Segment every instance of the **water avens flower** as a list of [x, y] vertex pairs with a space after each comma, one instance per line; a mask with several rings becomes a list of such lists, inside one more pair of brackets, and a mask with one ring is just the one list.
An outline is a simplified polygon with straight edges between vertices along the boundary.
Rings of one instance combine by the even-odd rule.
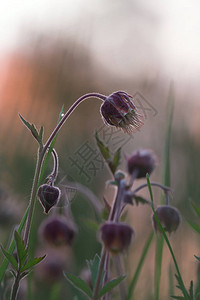
[[107, 97], [102, 105], [100, 110], [103, 118], [106, 124], [114, 126], [120, 128], [125, 132], [130, 133], [135, 130], [139, 129], [143, 124], [142, 120], [142, 116], [138, 113], [135, 106], [131, 100], [132, 96], [128, 95], [127, 93], [122, 91], [118, 91], [113, 93]]
[[156, 157], [152, 150], [148, 149], [140, 149], [142, 150], [138, 150], [131, 155], [127, 160], [127, 166], [128, 172], [131, 176], [135, 171], [136, 173], [136, 178], [141, 178], [146, 177], [147, 172], [150, 175], [154, 169], [156, 164]]
[[60, 198], [60, 190], [58, 187], [52, 186], [48, 184], [44, 184], [40, 186], [38, 190], [38, 197], [44, 209], [44, 211], [47, 215], [51, 208], [57, 204]]
[[[178, 227], [181, 221], [181, 217], [179, 211], [174, 207], [167, 205], [161, 205], [156, 209], [156, 213], [159, 219], [161, 224], [163, 227], [165, 231], [170, 233], [177, 230]], [[153, 226], [156, 232], [160, 232], [159, 226], [158, 225], [155, 219], [154, 214], [152, 218], [153, 222]]]
[[43, 239], [50, 244], [56, 246], [70, 246], [72, 243], [74, 238], [77, 231], [75, 226], [72, 222], [61, 216], [53, 216], [44, 221], [41, 226], [40, 230], [40, 234]]
[[125, 250], [129, 247], [134, 236], [134, 231], [131, 226], [127, 224], [118, 222], [113, 222], [107, 221], [101, 226], [99, 230], [100, 238], [107, 250], [113, 254], [115, 254], [121, 252]]

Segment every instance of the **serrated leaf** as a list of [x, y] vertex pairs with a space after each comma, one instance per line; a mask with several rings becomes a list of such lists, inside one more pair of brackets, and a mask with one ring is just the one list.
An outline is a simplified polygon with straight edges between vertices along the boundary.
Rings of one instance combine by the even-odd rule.
[[22, 267], [21, 272], [23, 272], [31, 268], [35, 265], [41, 262], [46, 256], [45, 254], [44, 256], [37, 258], [30, 259], [26, 264]]
[[66, 278], [75, 288], [79, 290], [85, 294], [90, 298], [92, 299], [92, 291], [88, 284], [80, 278], [68, 273], [64, 273], [64, 274]]
[[21, 120], [28, 129], [31, 130], [31, 124], [22, 117], [20, 113], [19, 116]]
[[124, 276], [121, 276], [110, 281], [105, 284], [99, 293], [98, 298], [102, 297], [105, 294], [111, 290], [119, 284], [120, 284], [120, 283], [126, 276], [127, 275], [122, 275]]
[[112, 161], [113, 173], [115, 173], [120, 163], [121, 153], [121, 148], [119, 148], [115, 153]]
[[188, 224], [199, 234], [200, 234], [200, 226], [192, 222], [187, 220]]
[[42, 141], [39, 134], [38, 133], [38, 132], [34, 124], [31, 124], [27, 121], [19, 114], [20, 119], [21, 119], [25, 126], [29, 129], [36, 140], [37, 140], [41, 145]]
[[18, 270], [18, 264], [15, 258], [10, 254], [1, 246], [2, 251], [4, 255], [8, 260], [16, 271]]
[[99, 139], [97, 131], [95, 135], [95, 136], [98, 147], [102, 155], [106, 161], [110, 161], [109, 160], [111, 161], [110, 152], [108, 147], [104, 145], [102, 141]]
[[89, 261], [87, 261], [88, 266], [90, 270], [92, 279], [93, 287], [95, 287], [98, 274], [98, 271], [100, 262], [100, 258], [98, 254], [95, 254], [94, 259]]
[[20, 269], [24, 264], [26, 259], [27, 259], [28, 253], [28, 249], [25, 248], [25, 246], [24, 242], [21, 238], [18, 232], [16, 231], [15, 230], [14, 236], [17, 248], [17, 251], [19, 262]]

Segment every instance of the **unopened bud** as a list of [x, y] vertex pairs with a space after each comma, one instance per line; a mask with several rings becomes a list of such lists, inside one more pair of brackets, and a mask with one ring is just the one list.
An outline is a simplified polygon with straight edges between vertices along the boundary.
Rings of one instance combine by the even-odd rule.
[[146, 149], [140, 149], [142, 150], [138, 150], [131, 155], [127, 160], [127, 168], [130, 175], [132, 175], [135, 171], [136, 173], [136, 178], [141, 178], [146, 177], [147, 172], [150, 175], [154, 169], [155, 167], [156, 161], [156, 157], [152, 150]]
[[134, 236], [134, 230], [127, 224], [123, 223], [111, 222], [107, 221], [101, 226], [99, 230], [100, 234], [100, 238], [102, 241], [107, 250], [113, 254], [115, 254], [121, 252], [125, 250], [129, 247]]
[[60, 190], [58, 187], [47, 185], [49, 184], [44, 184], [40, 186], [38, 190], [38, 197], [44, 209], [44, 211], [47, 215], [51, 208], [57, 204], [60, 198]]
[[[165, 231], [170, 233], [177, 230], [178, 227], [181, 221], [181, 217], [179, 211], [174, 207], [167, 205], [161, 205], [156, 209], [156, 213], [159, 219], [161, 224]], [[153, 214], [153, 226], [156, 232], [158, 231], [161, 232], [157, 223]]]

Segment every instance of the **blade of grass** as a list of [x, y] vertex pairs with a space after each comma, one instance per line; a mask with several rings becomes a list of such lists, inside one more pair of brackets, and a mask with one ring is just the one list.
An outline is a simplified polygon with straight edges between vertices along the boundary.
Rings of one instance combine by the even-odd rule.
[[[171, 133], [173, 117], [174, 105], [174, 86], [172, 81], [170, 84], [168, 96], [167, 107], [166, 119], [165, 140], [164, 150], [163, 165], [164, 165], [163, 172], [163, 184], [166, 186], [170, 186], [170, 149]], [[160, 284], [161, 274], [162, 263], [163, 249], [164, 241], [163, 236], [159, 236], [161, 237], [157, 237], [156, 244], [155, 268], [155, 272], [154, 276], [155, 280], [154, 289], [155, 300], [159, 299]], [[161, 196], [161, 202], [165, 201], [164, 200], [163, 196]]]
[[[175, 256], [172, 249], [171, 245], [167, 236], [164, 229], [163, 228], [157, 215], [154, 208], [154, 205], [152, 205], [152, 208], [154, 216], [160, 230], [161, 231], [164, 238], [164, 240], [165, 240], [171, 255], [174, 262], [175, 268], [176, 268], [177, 276], [178, 276], [181, 288], [182, 291], [185, 298], [185, 300], [189, 300], [189, 296], [186, 289], [182, 279], [182, 277], [179, 270], [177, 262], [175, 258]], [[146, 176], [149, 192], [152, 203], [152, 204], [154, 203], [153, 198], [153, 196], [150, 182], [149, 178], [149, 174], [146, 175]]]
[[145, 260], [147, 254], [150, 247], [151, 243], [153, 239], [154, 234], [152, 231], [151, 233], [147, 240], [145, 245], [136, 270], [134, 275], [129, 286], [128, 294], [126, 298], [126, 300], [131, 300], [134, 290], [135, 287], [140, 273]]

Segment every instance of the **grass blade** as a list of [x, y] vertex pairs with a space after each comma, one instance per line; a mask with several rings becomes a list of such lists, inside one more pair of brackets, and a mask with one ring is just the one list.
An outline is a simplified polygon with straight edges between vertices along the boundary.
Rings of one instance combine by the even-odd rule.
[[133, 277], [129, 286], [128, 295], [126, 299], [127, 300], [131, 300], [132, 298], [133, 292], [139, 276], [141, 270], [144, 263], [144, 261], [148, 252], [150, 246], [153, 239], [154, 234], [152, 231], [145, 245], [139, 262], [135, 273]]

